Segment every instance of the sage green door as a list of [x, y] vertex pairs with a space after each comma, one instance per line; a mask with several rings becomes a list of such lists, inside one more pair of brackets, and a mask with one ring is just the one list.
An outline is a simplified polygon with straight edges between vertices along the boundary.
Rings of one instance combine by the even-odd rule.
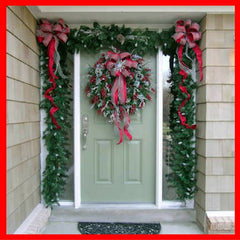
[[[109, 123], [103, 116], [98, 116], [96, 109], [91, 109], [91, 105], [88, 100], [84, 92], [85, 87], [88, 80], [86, 77], [89, 65], [94, 65], [100, 54], [91, 54], [82, 52], [80, 61], [81, 65], [81, 118], [85, 114], [88, 116], [89, 126], [87, 137], [87, 148], [83, 150], [83, 135], [81, 138], [81, 189], [82, 203], [155, 203], [156, 169], [156, 96], [153, 96], [152, 102], [148, 102], [143, 110], [135, 114], [130, 116], [131, 122], [129, 129], [133, 137], [131, 142], [125, 137], [122, 144], [116, 145], [119, 140], [119, 135], [114, 125]], [[154, 87], [156, 80], [156, 61], [155, 56], [143, 58], [148, 62], [147, 66], [152, 69], [151, 76]]]

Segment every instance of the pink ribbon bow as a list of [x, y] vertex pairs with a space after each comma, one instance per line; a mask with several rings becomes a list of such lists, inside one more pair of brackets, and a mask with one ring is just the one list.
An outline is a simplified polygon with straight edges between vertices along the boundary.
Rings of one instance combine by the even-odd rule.
[[65, 43], [67, 40], [67, 34], [69, 34], [70, 30], [68, 26], [64, 23], [63, 19], [59, 19], [56, 23], [52, 24], [46, 19], [41, 19], [40, 22], [40, 27], [37, 31], [37, 37], [39, 42], [44, 44], [48, 48], [47, 53], [49, 58], [48, 62], [48, 66], [49, 82], [53, 83], [52, 84], [52, 87], [48, 88], [44, 94], [44, 97], [48, 99], [51, 102], [52, 106], [50, 110], [50, 114], [53, 124], [58, 128], [56, 129], [61, 129], [61, 126], [59, 126], [54, 116], [54, 113], [59, 109], [57, 105], [55, 104], [52, 95], [51, 97], [51, 92], [56, 88], [56, 84], [55, 79], [59, 79], [58, 78], [54, 73], [53, 64], [54, 66], [54, 55], [56, 50], [57, 52], [57, 45], [58, 39], [63, 42]]
[[[178, 58], [180, 63], [188, 69], [188, 67], [182, 60], [183, 53], [184, 47], [186, 44], [195, 52], [199, 67], [200, 79], [201, 82], [203, 78], [202, 67], [202, 54], [201, 50], [197, 44], [196, 41], [200, 40], [201, 38], [201, 32], [199, 32], [200, 27], [199, 24], [195, 23], [191, 23], [191, 20], [180, 20], [176, 22], [176, 32], [173, 36], [176, 42], [180, 44], [177, 50]], [[184, 81], [187, 77], [189, 75], [185, 71], [181, 65], [180, 66], [181, 70], [180, 70], [179, 74], [182, 75], [182, 80], [179, 84], [179, 89], [184, 93], [188, 96], [187, 97], [181, 104], [178, 109], [178, 114], [180, 118], [181, 122], [181, 124], [187, 128], [194, 129], [196, 129], [196, 124], [192, 125], [191, 126], [186, 123], [186, 117], [181, 113], [181, 109], [186, 103], [190, 99], [191, 95], [187, 92], [187, 88], [182, 85]]]
[[41, 44], [41, 42], [47, 47], [52, 39], [52, 38], [56, 37], [61, 41], [65, 43], [67, 40], [67, 34], [71, 33], [70, 32], [70, 28], [64, 23], [63, 19], [60, 19], [56, 22], [52, 24], [46, 19], [40, 19], [40, 27], [37, 31], [37, 34], [38, 40]]
[[200, 40], [201, 38], [201, 32], [199, 32], [200, 27], [199, 24], [195, 23], [191, 23], [191, 20], [187, 19], [189, 20], [182, 21], [184, 20], [180, 20], [176, 22], [176, 30], [175, 28], [176, 33], [173, 36], [173, 37], [177, 43], [181, 43], [179, 44], [184, 45], [187, 43], [188, 43], [189, 47], [192, 48], [196, 46], [196, 41]]
[[136, 68], [137, 66], [137, 62], [132, 60], [131, 61], [131, 56], [130, 54], [126, 52], [120, 53], [114, 53], [110, 50], [107, 54], [107, 55], [109, 59], [106, 63], [106, 67], [111, 73], [113, 70], [113, 74], [116, 78], [113, 85], [112, 90], [112, 102], [114, 105], [118, 105], [118, 97], [121, 104], [125, 104], [126, 102], [127, 96], [126, 81], [125, 77], [126, 77], [130, 76], [131, 72], [130, 74], [129, 68]]
[[[130, 68], [137, 68], [137, 61], [132, 60], [130, 54], [126, 52], [119, 53], [115, 53], [111, 51], [110, 50], [107, 54], [107, 55], [109, 59], [106, 63], [105, 65], [106, 67], [116, 78], [113, 85], [112, 90], [111, 97], [112, 95], [112, 102], [114, 106], [118, 106], [120, 102], [120, 104], [125, 104], [127, 99], [126, 77], [128, 77], [131, 75]], [[130, 123], [130, 119], [128, 114], [124, 109], [124, 131], [125, 135], [130, 139], [128, 140], [132, 140], [132, 135], [128, 132], [128, 128]], [[120, 139], [118, 143], [119, 145], [123, 140], [123, 133], [119, 125], [117, 117], [118, 116], [117, 109], [114, 114], [115, 125], [116, 125], [120, 133]]]

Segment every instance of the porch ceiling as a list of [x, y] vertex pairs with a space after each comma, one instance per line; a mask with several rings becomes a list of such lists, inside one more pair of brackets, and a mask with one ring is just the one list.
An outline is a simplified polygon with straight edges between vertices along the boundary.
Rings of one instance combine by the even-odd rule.
[[178, 19], [185, 19], [190, 18], [196, 21], [201, 20], [206, 13], [222, 14], [223, 13], [227, 14], [234, 13], [234, 6], [27, 6], [30, 11], [37, 19], [42, 18], [47, 18], [50, 20], [55, 20], [59, 18], [63, 18], [67, 24], [71, 25], [84, 24], [91, 24], [95, 21], [104, 24], [127, 24], [139, 24], [143, 23], [148, 24], [159, 24], [163, 25], [172, 24]]

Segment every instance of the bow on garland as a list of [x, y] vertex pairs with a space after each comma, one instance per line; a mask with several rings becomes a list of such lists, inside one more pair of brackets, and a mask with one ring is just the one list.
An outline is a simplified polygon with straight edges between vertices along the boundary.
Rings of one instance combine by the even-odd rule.
[[178, 59], [179, 59], [181, 71], [180, 69], [179, 74], [182, 75], [182, 80], [180, 84], [179, 83], [179, 88], [183, 93], [187, 94], [187, 97], [178, 108], [178, 114], [180, 118], [181, 122], [181, 124], [187, 128], [196, 129], [196, 124], [189, 126], [186, 122], [186, 117], [182, 115], [181, 110], [182, 107], [185, 106], [186, 102], [190, 99], [191, 95], [187, 92], [187, 88], [186, 87], [182, 85], [185, 79], [187, 78], [189, 70], [188, 66], [182, 61], [184, 46], [190, 47], [195, 52], [199, 67], [200, 76], [200, 80], [201, 82], [203, 78], [202, 67], [202, 54], [201, 50], [197, 44], [196, 41], [200, 40], [201, 38], [201, 32], [199, 32], [200, 27], [199, 24], [195, 23], [191, 23], [191, 20], [180, 20], [176, 22], [176, 30], [175, 28], [176, 33], [173, 36], [176, 42], [180, 44], [177, 50]]
[[[107, 55], [109, 59], [106, 63], [106, 67], [116, 78], [113, 85], [112, 90], [111, 96], [113, 105], [116, 107], [120, 104], [124, 105], [126, 103], [127, 99], [126, 77], [130, 77], [133, 73], [132, 73], [128, 70], [131, 68], [137, 68], [137, 61], [131, 60], [131, 56], [129, 53], [125, 52], [119, 53], [115, 53], [111, 51], [110, 50], [107, 54]], [[132, 135], [128, 132], [128, 128], [130, 124], [130, 118], [127, 112], [127, 111], [124, 110], [124, 130], [122, 131], [119, 125], [118, 118], [118, 113], [117, 108], [114, 114], [114, 121], [120, 133], [120, 139], [118, 143], [118, 144], [122, 143], [123, 139], [123, 132], [124, 131], [125, 134], [131, 142], [132, 139]]]
[[[62, 42], [66, 43], [68, 36], [66, 35], [70, 33], [70, 30], [68, 26], [64, 23], [63, 19], [59, 19], [58, 21], [53, 24], [49, 24], [51, 23], [46, 19], [40, 19], [40, 25], [38, 30], [37, 28], [37, 36], [38, 42], [45, 44], [43, 45], [47, 47], [48, 47], [47, 53], [49, 58], [48, 64], [49, 82], [53, 83], [52, 84], [52, 87], [48, 88], [44, 94], [44, 97], [48, 99], [51, 103], [52, 104], [52, 108], [50, 110], [50, 114], [53, 124], [58, 128], [56, 129], [61, 129], [61, 125], [60, 127], [54, 117], [54, 113], [59, 109], [57, 105], [55, 104], [54, 103], [53, 97], [51, 96], [51, 92], [56, 88], [56, 84], [55, 79], [59, 78], [55, 75], [57, 71], [62, 78], [66, 78], [66, 77], [62, 72], [60, 65], [60, 57], [57, 51], [58, 44], [59, 40]], [[55, 65], [56, 71], [54, 72], [55, 69], [53, 68], [54, 64], [55, 62]]]

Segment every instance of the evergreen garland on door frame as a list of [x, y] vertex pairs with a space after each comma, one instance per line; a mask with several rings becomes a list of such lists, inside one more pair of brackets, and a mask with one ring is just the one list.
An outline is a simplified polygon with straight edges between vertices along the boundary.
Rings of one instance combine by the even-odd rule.
[[[172, 172], [166, 175], [170, 186], [176, 189], [177, 198], [183, 201], [194, 198], [194, 194], [197, 190], [196, 185], [196, 157], [197, 159], [195, 148], [195, 136], [194, 129], [187, 128], [181, 124], [178, 113], [178, 108], [182, 101], [186, 98], [186, 94], [182, 93], [179, 87], [182, 77], [179, 73], [180, 69], [177, 54], [176, 52], [178, 45], [172, 37], [175, 32], [175, 26], [167, 31], [162, 32], [165, 36], [166, 42], [164, 42], [165, 46], [162, 54], [170, 56], [170, 62], [169, 60], [171, 74], [169, 78], [170, 82], [170, 93], [172, 96], [172, 101], [170, 107], [169, 119], [170, 137], [170, 151], [168, 165], [171, 168]], [[184, 85], [187, 89], [191, 97], [187, 103], [182, 109], [182, 111], [191, 125], [195, 123], [195, 114], [196, 106], [194, 98], [194, 93], [197, 87], [197, 83], [192, 78], [190, 74], [185, 81]], [[186, 56], [186, 52], [184, 52], [183, 61], [191, 68], [191, 62]], [[190, 49], [187, 55], [194, 59], [194, 52]]]
[[[173, 38], [175, 31], [175, 27], [165, 30], [160, 33], [146, 29], [131, 29], [124, 26], [120, 27], [116, 25], [104, 26], [94, 23], [92, 28], [85, 26], [81, 26], [79, 30], [75, 29], [71, 29], [67, 43], [67, 45], [60, 42], [58, 47], [61, 60], [60, 63], [64, 75], [69, 76], [66, 64], [66, 56], [67, 52], [73, 53], [76, 51], [97, 51], [113, 46], [122, 51], [143, 55], [147, 52], [156, 53], [160, 44], [164, 55], [170, 56], [171, 82], [170, 91], [173, 96], [173, 99], [170, 108], [169, 122], [170, 120], [171, 149], [169, 165], [173, 172], [167, 176], [171, 187], [175, 187], [177, 192], [178, 200], [192, 199], [196, 190], [196, 155], [195, 148], [194, 129], [185, 127], [181, 122], [178, 114], [179, 106], [186, 98], [186, 94], [179, 89], [179, 84], [182, 80], [182, 75], [178, 73], [182, 70], [178, 60], [177, 50], [179, 45]], [[43, 134], [43, 136], [48, 153], [46, 160], [46, 168], [43, 174], [43, 188], [42, 192], [46, 205], [51, 207], [59, 202], [59, 198], [64, 190], [67, 169], [66, 164], [70, 155], [66, 148], [68, 140], [67, 137], [67, 130], [70, 126], [68, 119], [70, 112], [70, 102], [73, 100], [69, 98], [70, 90], [69, 88], [71, 80], [57, 75], [59, 79], [56, 80], [56, 88], [51, 92], [55, 104], [60, 108], [54, 115], [61, 128], [60, 130], [54, 125], [49, 114], [51, 108], [51, 104], [47, 99], [43, 99], [41, 103], [41, 108], [45, 110], [47, 114], [45, 120], [47, 127]], [[181, 110], [187, 120], [188, 124], [194, 124], [195, 118], [195, 112], [194, 91], [198, 86], [189, 73], [183, 84], [191, 96]], [[42, 91], [44, 92], [53, 85], [49, 82], [47, 48], [40, 42], [40, 74], [43, 81]], [[192, 49], [185, 46], [183, 53], [182, 62], [191, 69], [192, 62], [188, 58], [196, 59], [195, 53]]]
[[[45, 110], [46, 114], [45, 119], [44, 119], [46, 127], [43, 133], [43, 139], [44, 139], [47, 152], [46, 163], [45, 169], [43, 173], [42, 190], [43, 197], [46, 205], [51, 207], [55, 204], [58, 204], [61, 194], [63, 194], [67, 176], [67, 162], [71, 154], [67, 149], [69, 139], [68, 138], [68, 130], [71, 126], [69, 120], [69, 116], [71, 116], [70, 107], [72, 99], [70, 98], [71, 88], [71, 80], [69, 77], [70, 74], [67, 70], [66, 60], [67, 56], [66, 45], [61, 42], [57, 48], [61, 58], [60, 62], [63, 73], [68, 78], [63, 78], [58, 74], [56, 74], [58, 78], [57, 81], [56, 88], [50, 93], [59, 109], [54, 115], [57, 122], [61, 125], [61, 129], [58, 129], [52, 122], [49, 112], [52, 106], [49, 100], [44, 97], [41, 102], [40, 108]], [[48, 59], [46, 48], [40, 43], [40, 76], [42, 83], [42, 92], [44, 93], [53, 85], [49, 82], [48, 67]]]

